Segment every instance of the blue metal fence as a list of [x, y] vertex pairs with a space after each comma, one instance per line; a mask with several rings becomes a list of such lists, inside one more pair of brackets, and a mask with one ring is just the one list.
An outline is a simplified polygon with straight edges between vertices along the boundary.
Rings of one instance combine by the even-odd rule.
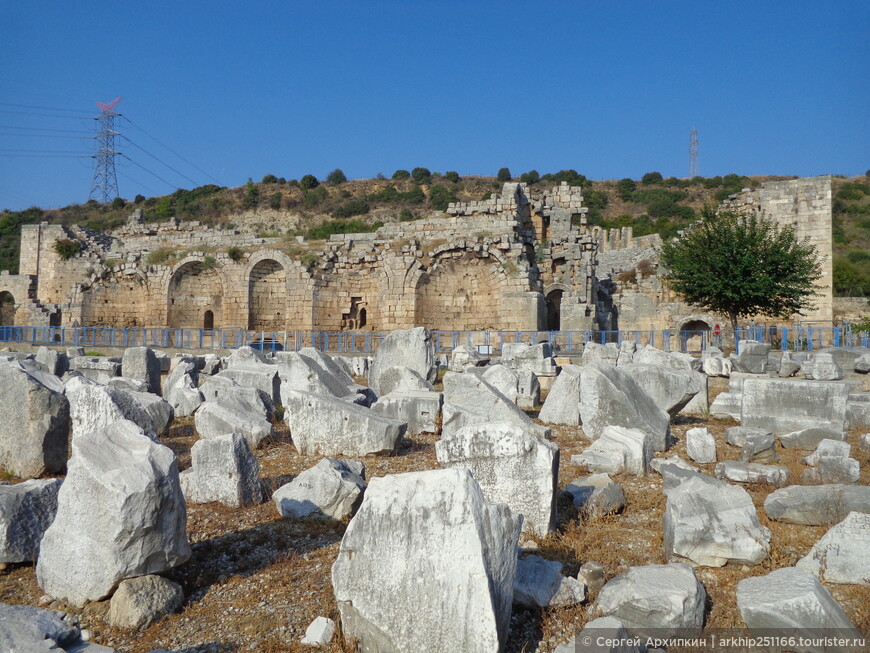
[[[733, 346], [738, 340], [754, 340], [770, 343], [775, 350], [810, 351], [824, 347], [870, 346], [870, 334], [854, 332], [847, 326], [794, 325], [790, 326], [752, 326], [715, 333], [711, 331], [646, 330], [626, 331], [433, 331], [436, 353], [448, 353], [462, 343], [486, 353], [499, 354], [505, 343], [532, 343], [549, 342], [557, 355], [573, 355], [581, 352], [586, 343], [620, 343], [630, 341], [639, 346], [650, 345], [666, 351], [699, 352], [709, 346]], [[80, 346], [85, 348], [147, 346], [158, 348], [197, 349], [230, 349], [252, 344], [264, 350], [298, 350], [304, 347], [312, 347], [329, 353], [373, 353], [387, 333], [310, 331], [253, 332], [240, 329], [211, 330], [172, 328], [51, 327], [41, 326], [0, 326], [0, 342], [45, 345]]]

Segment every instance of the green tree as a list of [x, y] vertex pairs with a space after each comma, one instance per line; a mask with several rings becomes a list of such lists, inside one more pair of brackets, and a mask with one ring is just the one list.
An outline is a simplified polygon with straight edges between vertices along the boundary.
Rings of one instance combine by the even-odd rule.
[[127, 203], [126, 200], [120, 197], [115, 197], [112, 203], [112, 209], [121, 209], [125, 207]]
[[540, 180], [540, 175], [537, 170], [532, 170], [521, 175], [520, 181], [532, 185], [538, 183]]
[[498, 170], [497, 177], [498, 182], [507, 182], [511, 181], [512, 177], [510, 171], [506, 166]]
[[430, 188], [429, 195], [430, 203], [433, 209], [440, 211], [446, 211], [450, 203], [456, 200], [454, 191], [442, 185], [435, 185]]
[[134, 204], [139, 204], [145, 201], [146, 199], [143, 195], [139, 194], [137, 194], [134, 199]]
[[623, 178], [617, 182], [617, 189], [621, 199], [624, 201], [629, 201], [632, 199], [632, 195], [636, 189], [636, 185], [635, 181], [629, 178]]
[[242, 204], [243, 209], [251, 209], [256, 207], [259, 202], [259, 190], [256, 184], [255, 185], [250, 177], [245, 188], [245, 193], [243, 197]]
[[320, 185], [317, 179], [314, 175], [308, 174], [300, 178], [300, 185], [303, 189], [308, 190], [315, 188]]
[[428, 184], [431, 180], [432, 175], [429, 169], [424, 167], [415, 167], [411, 172], [411, 178], [418, 184]]
[[454, 171], [449, 171], [444, 174], [445, 179], [453, 183], [457, 183], [461, 180], [458, 172]]
[[282, 200], [282, 194], [279, 192], [275, 192], [270, 198], [270, 207], [275, 210], [279, 210], [281, 208]]
[[275, 175], [271, 174], [267, 174], [262, 178], [261, 183], [264, 184], [268, 184], [277, 183], [278, 181], [277, 177]]
[[338, 185], [348, 181], [345, 175], [341, 169], [336, 168], [328, 175], [327, 179], [327, 183], [334, 185]]
[[642, 184], [647, 185], [661, 183], [663, 180], [661, 173], [655, 171], [644, 174], [641, 180]]
[[662, 248], [660, 258], [668, 285], [688, 302], [703, 309], [728, 315], [733, 328], [737, 328], [738, 318], [758, 315], [785, 318], [812, 306], [812, 298], [816, 293], [815, 283], [821, 276], [821, 262], [815, 248], [808, 240], [800, 241], [791, 227], [780, 228], [769, 219], [757, 215], [730, 211], [717, 212], [709, 207], [704, 209], [701, 220], [687, 229], [681, 238], [666, 242]]
[[392, 178], [394, 180], [405, 180], [410, 178], [411, 174], [406, 170], [402, 169], [398, 169], [393, 173]]

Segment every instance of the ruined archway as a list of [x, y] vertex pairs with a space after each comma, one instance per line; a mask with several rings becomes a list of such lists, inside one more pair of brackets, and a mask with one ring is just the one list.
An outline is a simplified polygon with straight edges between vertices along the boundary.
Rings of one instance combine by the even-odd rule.
[[563, 293], [563, 289], [555, 289], [546, 294], [547, 328], [548, 331], [559, 331], [561, 328], [561, 304]]
[[0, 326], [14, 326], [15, 322], [15, 313], [16, 309], [15, 304], [15, 299], [11, 292], [3, 291], [0, 294]]
[[213, 328], [220, 328], [222, 311], [223, 287], [220, 276], [213, 266], [205, 265], [202, 261], [194, 260], [183, 263], [175, 270], [170, 280], [167, 294], [168, 316], [168, 326], [172, 328], [200, 328], [204, 325], [207, 311], [211, 311]]
[[248, 326], [249, 330], [268, 331], [282, 331], [286, 329], [287, 315], [287, 274], [285, 268], [277, 261], [273, 259], [263, 259], [256, 263], [250, 271], [248, 282], [248, 293], [249, 305]]
[[415, 324], [437, 330], [494, 330], [499, 328], [501, 321], [501, 307], [505, 276], [497, 259], [479, 257], [471, 252], [463, 252], [440, 260], [419, 278], [416, 289]]
[[709, 345], [709, 333], [712, 327], [707, 319], [703, 318], [698, 318], [693, 316], [682, 321], [679, 327], [680, 335], [680, 350], [686, 352], [697, 352], [701, 351]]

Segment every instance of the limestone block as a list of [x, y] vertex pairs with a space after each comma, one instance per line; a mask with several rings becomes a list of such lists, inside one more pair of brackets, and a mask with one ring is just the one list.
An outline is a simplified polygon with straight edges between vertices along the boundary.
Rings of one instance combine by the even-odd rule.
[[709, 409], [710, 415], [718, 419], [722, 419], [731, 418], [739, 421], [741, 414], [743, 393], [721, 392], [710, 405]]
[[40, 543], [45, 531], [54, 519], [57, 508], [57, 496], [62, 479], [45, 479], [43, 480], [30, 480], [12, 485], [0, 485], [0, 563], [13, 563], [35, 561], [39, 550]]
[[459, 345], [452, 350], [448, 367], [449, 371], [460, 372], [464, 371], [470, 367], [485, 367], [491, 359], [479, 353], [475, 348], [468, 345]]
[[566, 492], [571, 495], [573, 504], [589, 515], [602, 515], [620, 512], [625, 504], [625, 495], [620, 485], [615, 483], [606, 472], [576, 479], [565, 488]]
[[188, 360], [181, 360], [167, 377], [163, 393], [165, 398], [173, 408], [174, 414], [178, 417], [188, 417], [194, 414], [200, 405], [204, 402], [204, 398], [198, 387], [198, 374], [195, 362]]
[[811, 450], [817, 447], [820, 442], [824, 440], [845, 440], [846, 436], [845, 432], [841, 429], [837, 430], [826, 428], [809, 427], [801, 430], [783, 434], [779, 436], [780, 442], [785, 449], [792, 448]]
[[622, 621], [611, 616], [595, 618], [588, 622], [580, 633], [576, 635], [574, 639], [557, 647], [553, 653], [576, 653], [580, 651], [587, 653], [639, 653], [646, 650], [628, 631]]
[[751, 565], [758, 564], [770, 553], [770, 531], [760, 524], [752, 499], [744, 489], [705, 475], [698, 474], [665, 491], [667, 500], [663, 523], [665, 556], [669, 559], [687, 560], [697, 565], [718, 567], [730, 562]]
[[738, 342], [738, 354], [730, 357], [734, 370], [752, 374], [763, 374], [767, 371], [769, 364], [769, 355], [771, 348], [770, 343], [762, 343], [749, 340], [742, 340]]
[[687, 430], [686, 439], [687, 455], [696, 462], [704, 464], [716, 462], [717, 458], [715, 439], [707, 428], [695, 428]]
[[487, 424], [472, 424], [445, 435], [436, 444], [436, 455], [441, 466], [464, 468], [471, 471], [488, 501], [507, 504], [514, 514], [523, 514], [526, 529], [542, 536], [555, 528], [556, 502], [558, 481], [559, 449], [557, 445], [537, 436], [529, 430], [514, 423], [494, 423]]
[[361, 503], [366, 486], [364, 465], [355, 461], [324, 458], [315, 466], [300, 473], [297, 477], [274, 492], [272, 498], [281, 516], [296, 519], [312, 518], [330, 520], [341, 520], [353, 514]]
[[[79, 647], [83, 645], [80, 631], [65, 614], [58, 611], [51, 611], [23, 605], [9, 605], [0, 603], [0, 650], [11, 652], [33, 653], [55, 651], [83, 651]], [[108, 653], [111, 649], [103, 649]]]
[[68, 432], [70, 421], [70, 404], [57, 377], [27, 369], [18, 362], [0, 365], [0, 465], [6, 471], [22, 478], [34, 478], [44, 474], [61, 472], [66, 468]]
[[[448, 469], [392, 475], [372, 479], [360, 510], [347, 527], [332, 573], [333, 586], [345, 636], [358, 640], [362, 650], [429, 651], [500, 651], [505, 645], [509, 624], [517, 560], [516, 549], [522, 521], [505, 506], [489, 504], [468, 470]], [[426, 606], [426, 609], [409, 610], [407, 606]], [[429, 579], [426, 583], [415, 582], [420, 578]]]
[[148, 347], [130, 347], [125, 350], [121, 362], [121, 373], [123, 377], [134, 379], [145, 384], [145, 392], [150, 392], [157, 395], [161, 395], [161, 368], [160, 363], [153, 350]]
[[794, 524], [815, 525], [833, 524], [843, 520], [852, 511], [868, 513], [870, 509], [870, 487], [838, 484], [811, 486], [800, 486], [794, 485], [779, 489], [769, 494], [764, 503], [764, 508], [769, 518]]
[[611, 365], [616, 365], [619, 357], [619, 349], [616, 343], [599, 344], [590, 341], [585, 343], [582, 354], [581, 364], [585, 366], [594, 363], [599, 363]]
[[232, 379], [241, 386], [255, 389], [265, 394], [271, 401], [273, 405], [281, 402], [281, 382], [278, 367], [274, 365], [251, 365], [236, 365], [218, 373], [216, 376]]
[[435, 363], [434, 344], [430, 331], [422, 327], [418, 327], [410, 330], [397, 330], [392, 332], [380, 343], [369, 372], [369, 384], [377, 395], [383, 394], [380, 387], [380, 378], [383, 371], [394, 366], [408, 367], [419, 373], [421, 377], [430, 382], [435, 380], [437, 373]]
[[513, 604], [532, 608], [552, 606], [570, 605], [582, 602], [585, 598], [585, 587], [576, 579], [562, 576], [562, 564], [556, 561], [547, 560], [535, 555], [531, 555], [518, 559], [514, 586]]
[[801, 369], [807, 379], [813, 379], [821, 381], [830, 381], [841, 380], [844, 376], [844, 372], [842, 367], [838, 365], [831, 353], [823, 352], [817, 352], [801, 365]]
[[335, 631], [335, 622], [327, 617], [319, 616], [308, 625], [305, 635], [301, 640], [302, 645], [317, 646], [328, 644], [331, 640]]
[[394, 392], [380, 397], [371, 407], [372, 411], [385, 418], [407, 423], [407, 434], [412, 435], [422, 433], [438, 433], [437, 419], [441, 412], [443, 397], [442, 393], [426, 391], [404, 391], [402, 392]]
[[562, 369], [551, 389], [539, 414], [539, 419], [543, 422], [550, 424], [557, 424], [578, 425], [580, 421], [580, 378], [582, 367], [575, 365], [565, 365]]
[[778, 465], [769, 465], [751, 462], [731, 461], [724, 461], [717, 464], [715, 470], [715, 477], [741, 483], [767, 483], [773, 485], [786, 485], [789, 481], [789, 473], [786, 467]]
[[649, 464], [653, 456], [652, 444], [648, 435], [639, 429], [632, 429], [614, 426], [608, 426], [602, 432], [600, 437], [596, 440], [580, 454], [573, 455], [571, 463], [584, 466], [592, 472], [609, 473], [619, 473], [624, 472], [635, 475], [645, 475], [649, 469]]
[[191, 553], [186, 534], [186, 513], [174, 455], [170, 449], [153, 441], [133, 422], [122, 420], [107, 427], [79, 434], [72, 440], [72, 453], [66, 478], [58, 494], [58, 509], [55, 519], [43, 537], [36, 572], [38, 584], [51, 596], [78, 605], [106, 597], [122, 579], [168, 570], [186, 561]]
[[359, 456], [395, 452], [407, 424], [380, 416], [369, 408], [330, 397], [291, 390], [286, 394], [285, 421], [290, 429], [294, 444], [303, 455], [348, 456]]
[[98, 383], [105, 384], [112, 378], [121, 375], [121, 363], [116, 359], [105, 357], [89, 357], [81, 356], [70, 359], [70, 370], [77, 371], [85, 377]]
[[531, 410], [536, 406], [541, 405], [541, 387], [536, 374], [529, 370], [521, 370], [517, 373], [519, 378], [518, 385], [518, 394], [516, 402], [518, 407], [523, 410]]
[[273, 428], [263, 404], [250, 401], [240, 394], [224, 394], [217, 400], [206, 400], [195, 413], [194, 419], [196, 430], [200, 437], [205, 439], [214, 438], [231, 433], [238, 433], [244, 437], [252, 449], [256, 448], [273, 433]]
[[410, 368], [395, 366], [382, 370], [380, 377], [380, 394], [384, 395], [396, 392], [419, 391], [434, 391], [433, 385], [425, 379], [416, 371]]
[[112, 626], [125, 629], [142, 629], [180, 608], [184, 598], [181, 586], [165, 578], [155, 575], [148, 575], [122, 581], [111, 598], [108, 619]]
[[50, 349], [47, 347], [43, 346], [38, 349], [35, 357], [35, 361], [42, 364], [50, 374], [60, 377], [69, 369], [69, 360], [65, 353]]
[[835, 525], [815, 544], [810, 552], [796, 563], [796, 567], [807, 571], [831, 583], [870, 585], [870, 558], [867, 554], [870, 549], [870, 513], [850, 512], [843, 521]]
[[755, 432], [750, 432], [745, 435], [741, 448], [740, 459], [744, 462], [773, 463], [779, 460], [775, 450], [775, 439], [771, 433]]
[[674, 417], [688, 404], [691, 399], [701, 391], [701, 385], [691, 372], [685, 372], [666, 367], [634, 363], [627, 365], [621, 365], [620, 369], [627, 373], [653, 400], [658, 407]]
[[[505, 365], [498, 364], [484, 368], [482, 378], [495, 388], [510, 400], [516, 403], [518, 394], [519, 382], [519, 373]], [[527, 370], [526, 373], [534, 373]]]
[[858, 460], [842, 456], [824, 456], [817, 459], [813, 468], [804, 471], [801, 476], [801, 482], [809, 484], [821, 483], [826, 484], [856, 483], [860, 477], [860, 465]]
[[262, 488], [258, 477], [259, 463], [252, 453], [246, 439], [238, 433], [231, 433], [207, 439], [198, 440], [191, 449], [191, 467], [180, 474], [181, 486], [185, 500], [189, 503], [204, 503], [216, 501], [231, 507], [240, 507], [258, 504], [263, 500]]
[[743, 426], [762, 428], [769, 430], [776, 434], [788, 433], [811, 427], [821, 427], [842, 431], [844, 427], [849, 386], [845, 383], [817, 381], [797, 381], [774, 379], [746, 379], [743, 384], [743, 398], [740, 421]]

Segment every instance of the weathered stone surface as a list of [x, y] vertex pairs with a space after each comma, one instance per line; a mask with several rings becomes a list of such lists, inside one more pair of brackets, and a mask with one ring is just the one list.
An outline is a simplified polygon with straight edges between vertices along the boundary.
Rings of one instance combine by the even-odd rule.
[[62, 483], [62, 479], [47, 479], [43, 480], [30, 480], [12, 485], [0, 485], [0, 563], [16, 563], [36, 560], [40, 543], [45, 531], [54, 519], [57, 508], [57, 494]]
[[635, 364], [620, 366], [620, 369], [628, 373], [653, 400], [658, 407], [666, 412], [672, 417], [676, 416], [702, 389], [700, 384], [691, 372], [653, 365]]
[[851, 452], [851, 445], [844, 441], [837, 439], [821, 439], [812, 454], [803, 458], [803, 462], [808, 465], [812, 466], [817, 464], [819, 459], [826, 456], [832, 456], [849, 458]]
[[35, 361], [43, 365], [49, 373], [59, 377], [63, 375], [69, 368], [69, 360], [65, 353], [61, 352], [42, 346], [38, 350], [35, 356]]
[[230, 378], [218, 376], [210, 376], [199, 388], [207, 402], [232, 400], [238, 398], [249, 404], [268, 417], [274, 413], [274, 404], [270, 396], [264, 392], [255, 388], [242, 386]]
[[747, 340], [741, 340], [738, 344], [738, 355], [732, 355], [730, 358], [735, 371], [756, 374], [763, 374], [767, 371], [769, 363], [768, 356], [772, 346], [768, 343], [763, 343]]
[[82, 643], [80, 630], [64, 617], [63, 613], [21, 605], [9, 605], [0, 603], [0, 650], [12, 653], [37, 653], [53, 651], [70, 651]]
[[281, 402], [286, 406], [288, 394], [293, 390], [328, 396], [356, 403], [366, 403], [366, 398], [357, 392], [358, 386], [344, 374], [340, 375], [333, 374], [330, 369], [318, 363], [317, 359], [295, 352], [282, 352], [277, 366], [281, 382]]
[[714, 437], [707, 428], [694, 428], [688, 430], [686, 434], [686, 441], [687, 455], [696, 462], [704, 464], [716, 462], [717, 458], [716, 445]]
[[473, 424], [486, 424], [496, 422], [513, 423], [526, 430], [530, 430], [540, 437], [546, 437], [550, 432], [548, 428], [536, 424], [510, 400], [480, 377], [473, 374], [448, 372], [443, 377], [444, 397], [442, 435], [448, 437], [463, 427]]
[[346, 456], [360, 456], [394, 452], [406, 428], [406, 424], [380, 416], [369, 408], [330, 397], [292, 390], [286, 394], [285, 421], [290, 429], [294, 445], [303, 455]]
[[523, 514], [525, 528], [540, 535], [544, 535], [555, 527], [559, 458], [558, 446], [513, 423], [494, 423], [488, 424], [472, 424], [445, 435], [436, 444], [436, 453], [439, 463], [446, 467], [469, 468], [489, 503], [506, 503], [514, 514]]
[[518, 373], [519, 378], [518, 385], [518, 394], [516, 402], [518, 407], [523, 410], [531, 410], [536, 406], [541, 405], [541, 389], [540, 384], [535, 373], [529, 370], [520, 370]]
[[730, 562], [753, 565], [761, 562], [770, 553], [770, 531], [760, 524], [752, 499], [744, 489], [706, 475], [698, 474], [665, 491], [667, 498], [665, 513], [663, 518], [664, 548], [667, 559], [688, 560], [698, 565], [718, 567]]
[[709, 407], [710, 415], [718, 419], [723, 419], [730, 418], [740, 421], [743, 397], [742, 393], [726, 392], [719, 393]]
[[198, 387], [198, 371], [195, 363], [188, 359], [182, 359], [168, 375], [164, 389], [164, 397], [171, 405], [177, 417], [188, 417], [194, 414], [200, 405], [204, 402], [204, 398]]
[[768, 465], [757, 463], [737, 461], [724, 461], [717, 464], [715, 470], [715, 477], [741, 483], [766, 483], [774, 485], [786, 485], [789, 481], [789, 473], [786, 467], [778, 465]]
[[519, 380], [519, 374], [514, 370], [504, 365], [499, 364], [491, 366], [485, 368], [482, 374], [482, 378], [495, 388], [511, 401], [517, 403]]
[[273, 405], [281, 402], [281, 381], [278, 366], [274, 365], [261, 364], [257, 365], [236, 365], [220, 372], [215, 376], [232, 379], [241, 386], [258, 390], [267, 396]]
[[602, 473], [576, 479], [566, 486], [565, 490], [571, 495], [574, 506], [591, 515], [600, 515], [616, 513], [622, 510], [625, 504], [625, 495], [620, 485], [612, 480], [608, 474]]
[[380, 391], [379, 396], [389, 394], [396, 392], [417, 391], [426, 391], [433, 392], [434, 388], [432, 384], [421, 376], [418, 372], [410, 368], [406, 367], [393, 366], [382, 371], [380, 375]]
[[67, 393], [70, 403], [72, 439], [79, 435], [100, 429], [122, 420], [128, 420], [137, 424], [151, 439], [156, 439], [158, 434], [158, 426], [148, 406], [140, 401], [141, 393], [134, 393], [103, 385], [73, 379], [69, 382]]
[[170, 403], [165, 400], [161, 397], [152, 393], [146, 392], [127, 391], [128, 395], [142, 406], [151, 419], [156, 435], [160, 436], [167, 433], [174, 419], [174, 411]]
[[542, 422], [554, 424], [580, 425], [580, 379], [582, 368], [576, 365], [569, 365], [563, 366], [550, 391], [539, 414], [539, 418]]
[[[863, 393], [859, 394], [855, 393], [849, 395], [846, 408], [846, 417], [844, 425], [844, 429], [866, 428], [870, 427], [870, 395]], [[860, 400], [856, 399], [860, 396]]]
[[583, 366], [590, 365], [594, 363], [601, 363], [607, 365], [616, 365], [620, 354], [619, 349], [616, 343], [599, 344], [590, 341], [585, 344], [582, 353], [581, 363]]
[[134, 423], [123, 420], [104, 428], [75, 435], [67, 475], [59, 492], [57, 515], [42, 540], [36, 575], [40, 585], [51, 597], [64, 598], [76, 606], [105, 597], [125, 578], [165, 571], [186, 561], [191, 553], [186, 534], [186, 513], [174, 455], [170, 449], [153, 441]]
[[800, 358], [791, 352], [783, 352], [780, 362], [779, 368], [777, 373], [780, 378], [788, 378], [794, 376], [801, 368], [802, 363], [806, 360], [806, 356], [801, 354]]
[[853, 368], [856, 373], [867, 374], [870, 370], [870, 354], [864, 354], [854, 360], [854, 366]]
[[461, 372], [471, 367], [481, 367], [486, 366], [491, 359], [479, 353], [475, 348], [468, 345], [459, 345], [453, 349], [451, 354], [448, 369], [455, 372]]
[[702, 369], [705, 374], [712, 377], [730, 377], [732, 370], [733, 362], [720, 356], [718, 357], [714, 357], [704, 358], [702, 362]]
[[746, 462], [772, 463], [778, 461], [778, 456], [775, 450], [775, 439], [771, 433], [751, 432], [746, 434], [741, 447], [740, 460]]
[[579, 581], [583, 582], [590, 593], [597, 593], [605, 583], [606, 579], [606, 570], [602, 564], [594, 561], [590, 561], [583, 564], [578, 571], [577, 577]]
[[562, 564], [556, 561], [547, 560], [535, 555], [530, 555], [524, 558], [520, 558], [517, 563], [513, 600], [514, 604], [527, 607], [541, 607], [571, 605], [582, 602], [585, 598], [585, 588], [577, 579], [561, 576]]
[[184, 597], [181, 586], [176, 583], [157, 575], [147, 575], [122, 581], [111, 599], [108, 617], [111, 625], [118, 628], [131, 629], [140, 629], [148, 626], [181, 607]]
[[[516, 548], [522, 521], [505, 506], [489, 504], [468, 470], [448, 469], [392, 475], [372, 479], [359, 511], [347, 527], [331, 576], [345, 636], [358, 639], [362, 651], [500, 651], [505, 644], [508, 630], [517, 560]], [[427, 606], [409, 611], [409, 606]]]
[[856, 459], [840, 456], [824, 456], [816, 460], [815, 466], [804, 471], [801, 476], [801, 482], [808, 484], [814, 484], [818, 483], [827, 484], [856, 483], [860, 476], [860, 464]]
[[330, 458], [324, 458], [313, 467], [302, 472], [292, 481], [284, 485], [273, 493], [272, 498], [281, 516], [296, 519], [304, 519], [308, 518], [341, 520], [353, 514], [361, 502], [366, 486], [364, 466], [354, 461], [338, 460]]
[[582, 452], [573, 456], [571, 463], [584, 466], [592, 472], [615, 473], [625, 472], [635, 475], [643, 475], [647, 473], [653, 456], [653, 448], [649, 436], [639, 429], [624, 428], [616, 426], [608, 426], [601, 432], [600, 437]]
[[870, 513], [850, 512], [843, 521], [835, 525], [816, 543], [808, 554], [797, 562], [796, 567], [803, 569], [831, 583], [870, 585]]
[[654, 450], [663, 451], [668, 447], [670, 436], [669, 415], [656, 405], [655, 401], [625, 372], [619, 368], [594, 363], [582, 368], [580, 380], [580, 413], [583, 429], [587, 436], [593, 440], [598, 438], [607, 426], [616, 426], [639, 430], [647, 434]]
[[675, 455], [670, 455], [672, 456], [657, 458], [653, 458], [650, 462], [650, 468], [655, 471], [661, 474], [662, 472], [662, 468], [666, 466], [673, 466], [687, 471], [696, 473], [700, 471], [699, 469]]
[[91, 357], [81, 356], [70, 359], [70, 370], [75, 370], [87, 378], [97, 383], [106, 384], [110, 379], [121, 375], [121, 364], [120, 359], [105, 357]]
[[552, 354], [552, 348], [548, 342], [533, 345], [526, 343], [504, 343], [502, 350], [501, 363], [517, 371], [524, 370], [533, 372], [539, 376], [554, 376], [559, 372]]
[[771, 435], [771, 431], [761, 428], [754, 428], [743, 426], [734, 426], [726, 429], [726, 443], [742, 449], [748, 437], [762, 437]]
[[191, 467], [180, 474], [181, 487], [187, 503], [204, 503], [216, 501], [232, 507], [239, 507], [260, 504], [264, 498], [258, 475], [259, 471], [259, 463], [252, 453], [246, 439], [238, 433], [230, 433], [207, 439], [198, 440], [191, 449]]
[[577, 653], [581, 651], [585, 653], [640, 653], [647, 650], [646, 647], [641, 648], [641, 644], [629, 633], [622, 621], [611, 616], [597, 618], [587, 622], [582, 631], [572, 640], [557, 647], [553, 653]]
[[[743, 620], [748, 628], [768, 636], [794, 637], [799, 631], [810, 630], [813, 638], [830, 637], [860, 637], [860, 633], [848, 618], [841, 607], [815, 576], [804, 570], [785, 566], [766, 575], [742, 579], [737, 585], [737, 606]], [[822, 647], [806, 647], [795, 650], [810, 651], [822, 651]]]
[[130, 378], [121, 376], [117, 377], [114, 377], [106, 383], [107, 386], [116, 388], [127, 391], [131, 391], [143, 393], [147, 392], [147, 385], [145, 382]]
[[268, 413], [262, 402], [250, 401], [242, 395], [228, 392], [215, 400], [206, 400], [195, 413], [195, 425], [197, 433], [204, 439], [213, 438], [232, 433], [238, 433], [244, 437], [252, 449], [257, 448], [263, 440], [273, 434], [273, 427], [268, 418]]
[[870, 513], [870, 487], [838, 484], [812, 486], [800, 486], [794, 485], [779, 489], [768, 495], [764, 503], [764, 508], [769, 518], [790, 523], [809, 525], [818, 525], [833, 524], [843, 520], [852, 511]]
[[870, 433], [866, 434], [861, 434], [859, 441], [859, 445], [860, 449], [866, 452], [870, 452]]
[[317, 646], [327, 644], [332, 640], [336, 625], [334, 621], [326, 617], [318, 616], [309, 625], [306, 630], [305, 636], [300, 640], [303, 645]]
[[224, 358], [224, 368], [229, 369], [236, 367], [247, 367], [257, 365], [266, 364], [266, 358], [261, 351], [246, 345], [237, 348]]
[[802, 364], [801, 369], [807, 379], [813, 379], [821, 381], [832, 381], [839, 380], [844, 378], [844, 372], [842, 367], [838, 365], [831, 353], [823, 352], [818, 352], [810, 355], [809, 359]]
[[125, 349], [121, 363], [121, 373], [123, 377], [134, 379], [145, 384], [147, 391], [157, 395], [161, 395], [161, 365], [154, 351], [147, 347], [132, 347]]
[[41, 375], [24, 367], [16, 362], [0, 365], [0, 465], [6, 471], [22, 478], [33, 478], [48, 473], [62, 472], [66, 467], [68, 434], [70, 419], [70, 409], [69, 402], [58, 379], [45, 373]]
[[651, 565], [634, 567], [607, 582], [598, 594], [596, 605], [604, 615], [615, 617], [623, 622], [631, 634], [643, 637], [650, 635], [660, 637], [693, 635], [700, 634], [703, 627], [706, 591], [698, 580], [692, 567], [684, 563], [674, 563], [665, 565]]
[[385, 394], [380, 387], [380, 379], [383, 372], [391, 367], [397, 366], [410, 368], [419, 373], [421, 377], [430, 382], [434, 381], [437, 374], [437, 368], [435, 364], [434, 344], [431, 334], [428, 329], [421, 327], [407, 330], [397, 330], [392, 332], [380, 342], [369, 372], [369, 384], [377, 395]]
[[438, 433], [437, 419], [441, 412], [443, 394], [438, 392], [424, 391], [401, 391], [381, 396], [371, 407], [372, 411], [385, 418], [407, 423], [407, 434], [432, 433]]
[[807, 428], [780, 435], [779, 438], [780, 442], [784, 448], [792, 448], [812, 450], [816, 448], [821, 441], [825, 439], [838, 440], [845, 440], [846, 434], [842, 429], [837, 430], [828, 428], [809, 427]]
[[743, 383], [743, 398], [740, 421], [743, 426], [763, 428], [778, 434], [787, 433], [811, 427], [822, 427], [843, 431], [846, 415], [846, 404], [850, 388], [846, 383], [815, 381], [797, 381], [774, 379], [746, 379]]

